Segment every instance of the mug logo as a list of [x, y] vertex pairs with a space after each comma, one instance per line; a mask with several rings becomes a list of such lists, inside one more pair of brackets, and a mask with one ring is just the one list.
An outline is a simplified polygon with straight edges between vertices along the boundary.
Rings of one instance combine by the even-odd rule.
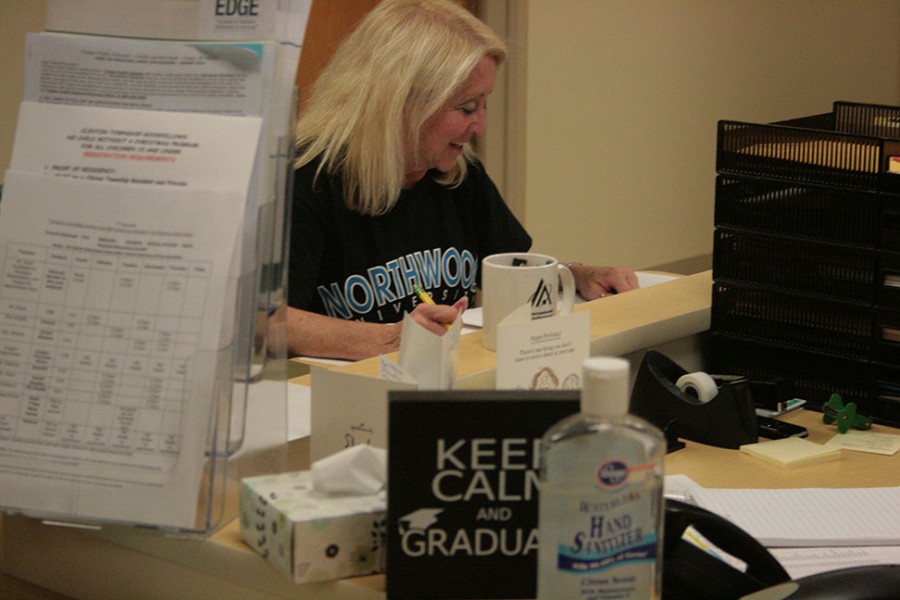
[[532, 319], [538, 319], [552, 316], [555, 308], [555, 301], [552, 287], [542, 279], [538, 282], [538, 286], [529, 298], [530, 303], [532, 307]]

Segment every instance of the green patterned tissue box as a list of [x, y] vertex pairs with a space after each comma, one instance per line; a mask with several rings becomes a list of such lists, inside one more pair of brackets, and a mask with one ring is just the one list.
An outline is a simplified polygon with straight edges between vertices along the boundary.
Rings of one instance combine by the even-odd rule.
[[386, 494], [384, 490], [372, 495], [336, 495], [319, 493], [314, 489], [310, 471], [280, 474], [242, 479], [241, 504], [241, 534], [246, 543], [299, 584], [382, 572], [386, 511]]

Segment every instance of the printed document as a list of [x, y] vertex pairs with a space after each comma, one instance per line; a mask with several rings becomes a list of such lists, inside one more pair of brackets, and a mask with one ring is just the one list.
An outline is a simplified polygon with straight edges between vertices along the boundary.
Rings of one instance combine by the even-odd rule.
[[241, 194], [90, 183], [9, 171], [5, 180], [0, 223], [0, 505], [39, 514], [184, 527], [193, 525], [222, 354], [229, 340], [222, 339], [223, 323], [234, 317], [225, 300], [235, 296], [228, 266], [245, 199]]
[[141, 40], [47, 33], [30, 33], [26, 39], [26, 70], [23, 101], [128, 109], [207, 113], [237, 116], [262, 116], [267, 113], [271, 79], [275, 65], [275, 46], [274, 42], [236, 43], [195, 43], [153, 40]]
[[25, 103], [0, 210], [0, 506], [40, 516], [193, 528], [213, 419], [219, 401], [230, 397], [237, 282], [233, 259], [242, 226], [261, 119]]
[[253, 160], [259, 140], [261, 122], [259, 118], [220, 117], [213, 115], [115, 109], [23, 102], [20, 107], [16, 138], [10, 166], [12, 170], [87, 182], [123, 184], [159, 188], [226, 189], [247, 194]]
[[[13, 170], [91, 182], [125, 184], [151, 187], [238, 190], [245, 199], [250, 186], [254, 157], [259, 144], [261, 119], [256, 117], [222, 117], [214, 115], [116, 109], [22, 102], [11, 164]], [[240, 273], [241, 255], [241, 247], [229, 250], [235, 277]], [[247, 212], [240, 208], [245, 221]]]
[[[264, 121], [263, 136], [251, 161], [255, 169], [245, 220], [242, 245], [248, 250], [238, 255], [246, 257], [240, 269], [245, 273], [256, 266], [251, 260], [258, 232], [257, 214], [260, 206], [271, 203], [282, 188], [286, 162], [283, 137], [288, 135], [286, 92], [274, 88], [277, 43], [271, 42], [235, 43], [195, 43], [153, 40], [143, 40], [48, 33], [34, 33], [27, 36], [26, 65], [23, 100], [28, 102], [113, 109], [122, 109], [165, 112], [158, 118], [167, 119], [170, 113], [206, 113], [216, 115], [261, 117]], [[234, 148], [239, 141], [222, 137], [218, 143]]]

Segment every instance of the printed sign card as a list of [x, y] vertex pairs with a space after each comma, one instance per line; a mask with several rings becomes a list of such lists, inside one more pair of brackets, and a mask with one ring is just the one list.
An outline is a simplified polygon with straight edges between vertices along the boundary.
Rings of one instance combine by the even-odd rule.
[[370, 445], [377, 448], [387, 448], [387, 411], [388, 391], [397, 389], [412, 390], [416, 388], [415, 383], [377, 378], [321, 367], [313, 367], [311, 371], [311, 423], [310, 460], [314, 462], [356, 445]]
[[551, 425], [579, 410], [579, 391], [389, 391], [387, 591], [391, 599], [534, 598], [536, 591], [538, 482], [540, 438]]
[[583, 360], [590, 355], [590, 315], [586, 310], [542, 319], [519, 321], [511, 321], [515, 314], [508, 316], [498, 327], [497, 346], [496, 389], [525, 389], [536, 390], [581, 389], [580, 377]]

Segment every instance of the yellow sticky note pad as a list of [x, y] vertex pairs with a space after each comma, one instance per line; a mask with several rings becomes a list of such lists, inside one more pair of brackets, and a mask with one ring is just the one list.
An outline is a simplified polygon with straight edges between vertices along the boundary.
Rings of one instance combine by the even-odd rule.
[[740, 451], [774, 465], [786, 468], [795, 468], [838, 459], [842, 456], [840, 449], [826, 447], [801, 438], [787, 438], [783, 439], [744, 445], [740, 446]]

